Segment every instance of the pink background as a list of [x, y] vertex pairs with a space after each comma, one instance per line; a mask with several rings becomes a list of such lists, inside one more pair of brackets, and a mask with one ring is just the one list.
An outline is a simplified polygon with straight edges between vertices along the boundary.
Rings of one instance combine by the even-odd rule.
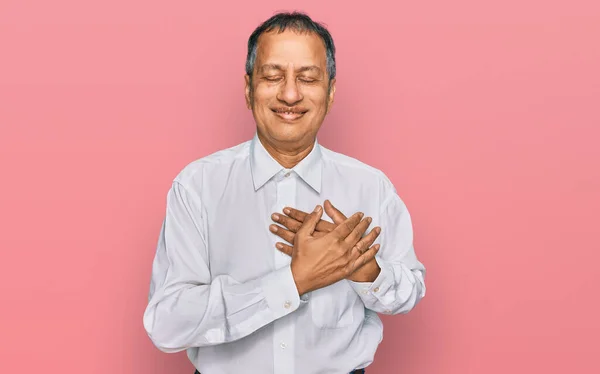
[[302, 9], [329, 26], [338, 48], [338, 79], [336, 103], [319, 136], [325, 146], [364, 161], [386, 172], [413, 214], [417, 253], [428, 269], [426, 298], [410, 315], [385, 318], [385, 337], [369, 374], [560, 373], [600, 373], [599, 317], [600, 255], [600, 7], [597, 1], [502, 1], [354, 2], [292, 1], [226, 2], [113, 0], [107, 1], [47, 1], [0, 0], [0, 216], [2, 260], [0, 264], [0, 373], [193, 373], [184, 353], [168, 355], [155, 350], [142, 327], [142, 314], [146, 303], [152, 262], [170, 180], [190, 161], [250, 139], [255, 127], [243, 99], [243, 73], [247, 38], [255, 26], [278, 10]]

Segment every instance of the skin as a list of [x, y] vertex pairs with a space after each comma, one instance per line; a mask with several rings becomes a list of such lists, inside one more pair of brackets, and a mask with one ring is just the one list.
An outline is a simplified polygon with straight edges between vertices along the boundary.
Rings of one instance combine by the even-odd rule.
[[[314, 34], [303, 34], [287, 30], [281, 33], [274, 31], [262, 34], [258, 39], [257, 56], [251, 83], [250, 76], [245, 75], [245, 95], [247, 107], [251, 109], [257, 126], [258, 137], [268, 152], [284, 167], [291, 168], [300, 162], [312, 149], [317, 134], [334, 101], [335, 89], [335, 79], [329, 80], [326, 65], [326, 51], [322, 40]], [[286, 109], [304, 113], [301, 118], [289, 121], [279, 117], [272, 111]]]
[[[271, 231], [292, 245], [279, 242], [275, 245], [279, 250], [289, 255], [292, 255], [295, 236], [305, 219], [308, 213], [290, 207], [286, 207], [283, 214], [273, 213], [271, 217], [275, 222], [280, 223], [283, 227], [274, 224], [269, 226]], [[332, 231], [339, 225], [347, 219], [345, 215], [332, 205], [330, 201], [326, 200], [324, 205], [325, 211], [329, 217], [331, 217], [334, 223], [320, 220], [316, 227], [315, 236], [320, 237]], [[358, 282], [373, 282], [377, 277], [381, 270], [375, 259], [372, 259], [359, 268], [346, 279]], [[381, 232], [381, 227], [375, 227], [371, 232], [360, 240], [355, 246], [361, 253], [366, 251], [373, 243]], [[366, 217], [370, 224], [370, 217]], [[375, 246], [379, 249], [379, 245]]]
[[[252, 111], [257, 127], [257, 135], [262, 144], [275, 160], [288, 169], [292, 168], [308, 155], [312, 149], [318, 132], [334, 101], [335, 89], [335, 79], [329, 79], [326, 66], [326, 52], [324, 44], [318, 35], [311, 33], [300, 33], [293, 30], [287, 30], [283, 32], [273, 31], [263, 34], [258, 38], [257, 55], [252, 76], [245, 75], [245, 97], [247, 107]], [[374, 280], [379, 269], [374, 258], [379, 246], [368, 247], [379, 233], [362, 237], [371, 222], [369, 217], [363, 219], [363, 214], [358, 212], [347, 218], [328, 209], [335, 217], [335, 226], [324, 225], [327, 221], [320, 220], [324, 209], [318, 205], [312, 213], [304, 213], [299, 227], [296, 224], [291, 249], [280, 244], [278, 249], [292, 257], [291, 268], [298, 291], [300, 295], [336, 282], [345, 278], [366, 281]], [[317, 226], [324, 227], [323, 231], [317, 230]]]

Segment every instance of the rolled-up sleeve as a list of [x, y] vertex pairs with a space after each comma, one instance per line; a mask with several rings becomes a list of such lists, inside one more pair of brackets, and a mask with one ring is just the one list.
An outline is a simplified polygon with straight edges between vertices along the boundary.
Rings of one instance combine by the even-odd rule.
[[307, 301], [300, 299], [289, 265], [249, 281], [239, 282], [227, 275], [211, 277], [208, 259], [208, 250], [205, 238], [204, 212], [198, 195], [188, 190], [176, 180], [168, 191], [166, 216], [162, 224], [155, 256], [152, 267], [149, 300], [143, 316], [144, 327], [155, 346], [165, 352], [178, 352], [188, 348], [220, 344], [240, 339], [275, 320], [293, 312]]

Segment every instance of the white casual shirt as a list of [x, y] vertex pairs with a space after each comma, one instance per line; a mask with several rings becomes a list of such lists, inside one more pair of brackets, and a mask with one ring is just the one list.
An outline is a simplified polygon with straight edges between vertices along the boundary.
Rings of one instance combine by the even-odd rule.
[[[292, 169], [285, 169], [269, 154], [256, 135], [251, 140], [191, 162], [175, 177], [167, 195], [166, 210], [152, 267], [149, 301], [143, 317], [144, 326], [153, 343], [164, 352], [186, 351], [189, 358], [201, 374], [268, 373], [281, 374], [346, 373], [369, 365], [383, 336], [383, 326], [378, 314], [396, 314], [409, 312], [425, 294], [425, 269], [414, 254], [411, 218], [407, 208], [384, 173], [357, 160], [325, 148], [316, 141], [311, 152]], [[354, 282], [345, 279], [299, 297], [290, 268], [291, 258], [275, 248], [275, 243], [284, 240], [269, 231], [272, 213], [281, 212], [286, 205], [310, 213], [318, 203], [322, 205], [327, 198], [347, 217], [359, 210], [374, 219], [368, 230], [379, 225], [383, 230], [375, 242], [381, 244], [376, 260], [382, 270], [374, 282]], [[324, 213], [322, 220], [333, 221]]]

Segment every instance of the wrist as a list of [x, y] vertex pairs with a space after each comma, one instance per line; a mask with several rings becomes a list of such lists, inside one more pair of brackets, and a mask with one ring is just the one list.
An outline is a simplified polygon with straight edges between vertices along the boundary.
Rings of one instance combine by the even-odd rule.
[[292, 265], [291, 270], [293, 279], [299, 296], [301, 296], [308, 292], [308, 289], [306, 283], [298, 274], [298, 273], [294, 267]]
[[360, 268], [355, 272], [346, 279], [356, 282], [374, 282], [380, 274], [381, 269], [375, 260], [374, 260]]

